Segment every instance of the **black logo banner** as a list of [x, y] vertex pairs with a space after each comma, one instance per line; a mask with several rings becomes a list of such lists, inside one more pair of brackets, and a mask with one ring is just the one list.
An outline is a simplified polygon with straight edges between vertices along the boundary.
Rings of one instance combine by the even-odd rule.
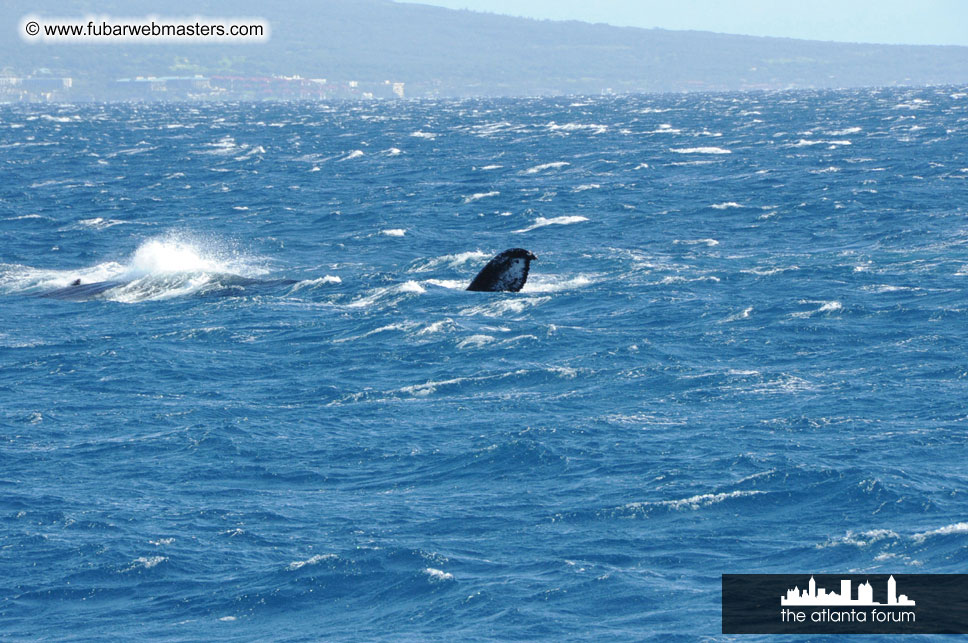
[[806, 574], [773, 575], [722, 574], [722, 633], [727, 634], [854, 634], [871, 633], [886, 634], [968, 633], [968, 574]]

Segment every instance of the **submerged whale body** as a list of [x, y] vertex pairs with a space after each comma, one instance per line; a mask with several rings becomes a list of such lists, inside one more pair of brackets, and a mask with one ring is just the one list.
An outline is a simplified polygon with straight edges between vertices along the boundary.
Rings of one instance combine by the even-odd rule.
[[538, 258], [530, 251], [520, 248], [513, 248], [504, 251], [493, 258], [488, 263], [477, 275], [468, 287], [467, 291], [484, 291], [497, 292], [502, 291], [519, 292], [523, 287], [527, 279], [530, 267], [530, 262]]
[[[134, 282], [130, 280], [116, 280], [87, 283], [82, 283], [80, 279], [75, 279], [70, 285], [35, 295], [43, 298], [47, 298], [74, 301], [84, 301], [97, 298], [107, 291], [126, 286]], [[275, 287], [294, 285], [298, 280], [286, 279], [257, 279], [234, 276], [227, 276], [220, 279], [201, 294], [212, 296], [228, 296], [238, 294], [240, 289], [271, 289]]]

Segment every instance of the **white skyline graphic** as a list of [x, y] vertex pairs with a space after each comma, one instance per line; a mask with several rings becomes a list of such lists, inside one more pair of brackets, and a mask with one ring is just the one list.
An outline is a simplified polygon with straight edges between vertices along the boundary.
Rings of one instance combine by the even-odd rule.
[[817, 588], [815, 578], [811, 576], [807, 588], [802, 590], [797, 586], [788, 590], [785, 596], [781, 596], [781, 606], [827, 606], [831, 605], [844, 606], [858, 605], [865, 606], [915, 606], [915, 601], [902, 594], [898, 597], [895, 578], [891, 575], [887, 582], [887, 603], [882, 603], [873, 601], [873, 589], [869, 582], [862, 583], [857, 587], [857, 599], [852, 598], [851, 583], [849, 579], [841, 580], [840, 591], [828, 593], [824, 588]]

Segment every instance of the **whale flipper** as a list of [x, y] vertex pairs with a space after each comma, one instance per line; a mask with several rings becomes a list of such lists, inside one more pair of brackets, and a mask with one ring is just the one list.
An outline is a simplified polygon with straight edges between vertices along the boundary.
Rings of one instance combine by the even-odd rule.
[[504, 251], [493, 258], [488, 263], [477, 275], [468, 287], [467, 291], [488, 291], [493, 292], [504, 291], [517, 292], [521, 290], [525, 284], [528, 276], [531, 261], [538, 258], [528, 250], [517, 248], [513, 248]]

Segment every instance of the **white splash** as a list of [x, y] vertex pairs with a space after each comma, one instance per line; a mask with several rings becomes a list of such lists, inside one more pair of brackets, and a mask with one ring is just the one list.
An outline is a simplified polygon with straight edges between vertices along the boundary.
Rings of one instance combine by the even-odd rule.
[[426, 568], [423, 570], [433, 581], [442, 581], [453, 580], [453, 575], [434, 568]]
[[205, 286], [220, 274], [253, 277], [268, 273], [259, 259], [244, 254], [218, 241], [193, 239], [185, 235], [175, 233], [144, 241], [126, 262], [108, 261], [85, 268], [66, 270], [48, 270], [19, 265], [0, 265], [0, 291], [17, 292], [41, 292], [65, 287], [78, 278], [84, 284], [113, 281], [124, 282], [124, 285], [105, 292], [101, 297], [116, 301], [129, 302], [168, 298], [195, 291]]

